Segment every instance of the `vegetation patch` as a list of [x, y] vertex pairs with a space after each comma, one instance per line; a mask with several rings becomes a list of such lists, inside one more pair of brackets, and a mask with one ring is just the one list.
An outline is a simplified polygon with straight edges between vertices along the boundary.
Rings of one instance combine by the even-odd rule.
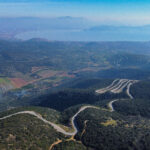
[[6, 84], [10, 83], [10, 80], [7, 78], [0, 78], [0, 84], [3, 83], [1, 84]]
[[24, 114], [23, 114], [19, 116], [20, 117], [16, 116], [12, 117], [5, 120], [0, 121], [0, 149], [8, 149], [12, 150], [19, 149], [26, 150], [24, 149], [33, 150], [49, 150], [49, 146], [53, 144], [56, 140], [58, 138], [64, 139], [65, 137], [61, 134], [57, 132], [50, 126], [44, 123], [40, 120], [30, 115]]
[[117, 121], [116, 121], [111, 118], [112, 119], [108, 119], [106, 122], [102, 122], [101, 125], [108, 126], [117, 126]]
[[63, 142], [59, 144], [52, 148], [54, 149], [51, 150], [63, 150], [61, 149], [68, 150], [87, 150], [87, 149], [83, 144], [73, 141], [66, 141], [64, 142]]

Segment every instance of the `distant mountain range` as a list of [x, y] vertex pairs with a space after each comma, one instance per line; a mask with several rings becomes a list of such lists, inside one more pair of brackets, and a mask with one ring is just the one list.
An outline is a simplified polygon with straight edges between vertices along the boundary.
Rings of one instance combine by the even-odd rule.
[[85, 31], [100, 31], [107, 32], [105, 31], [113, 32], [111, 31], [115, 32], [119, 31], [120, 32], [148, 32], [150, 29], [150, 25], [140, 26], [114, 26], [108, 25], [110, 26], [106, 25], [102, 25], [100, 26], [96, 26], [88, 29]]
[[49, 40], [68, 41], [149, 41], [150, 39], [150, 25], [138, 26], [125, 26], [103, 25], [95, 25], [97, 24], [84, 18], [78, 18], [67, 16], [63, 16], [65, 17], [42, 18], [34, 17], [29, 17], [7, 18], [3, 18], [5, 17], [0, 18], [0, 38], [11, 39], [16, 38], [26, 40], [34, 38], [44, 38]]
[[38, 30], [55, 29], [82, 29], [86, 28], [90, 26], [90, 22], [87, 20], [83, 18], [75, 18], [67, 16], [63, 17], [61, 17], [47, 18], [29, 17], [25, 17], [9, 18], [0, 18], [0, 26], [1, 26], [0, 30], [26, 30], [24, 29], [31, 30]]

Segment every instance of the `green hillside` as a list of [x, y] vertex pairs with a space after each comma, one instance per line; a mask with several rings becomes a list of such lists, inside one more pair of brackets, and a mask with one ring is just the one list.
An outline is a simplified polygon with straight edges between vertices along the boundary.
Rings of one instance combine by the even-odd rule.
[[0, 119], [0, 135], [0, 150], [149, 150], [150, 144], [150, 95], [149, 91], [150, 87], [150, 58], [148, 49], [150, 46], [150, 42], [53, 42], [28, 40], [30, 41], [0, 41]]
[[[84, 150], [96, 150], [107, 149], [105, 150], [113, 149], [111, 150], [120, 149], [133, 150], [137, 148], [142, 149], [148, 149], [149, 145], [150, 120], [142, 117], [136, 116], [128, 116], [122, 115], [116, 112], [110, 112], [106, 109], [99, 108], [101, 109], [88, 109], [79, 114], [76, 120], [79, 130], [78, 134], [76, 135], [74, 139], [67, 137], [53, 129], [51, 126], [46, 124], [40, 120], [33, 116], [25, 114], [20, 115], [11, 117], [7, 119], [0, 121], [0, 148], [3, 149], [36, 149], [44, 149], [44, 150], [52, 148], [52, 150], [60, 150], [64, 149], [73, 150], [79, 149]], [[29, 108], [23, 108], [12, 110], [7, 113], [17, 112], [23, 110], [33, 110], [37, 112], [42, 114], [42, 116], [52, 121], [62, 124], [61, 119], [65, 115], [65, 111], [63, 113], [59, 114], [57, 122], [52, 116], [58, 115], [58, 112], [48, 109], [32, 107]], [[74, 114], [80, 107], [72, 107], [66, 111], [66, 112]], [[5, 116], [4, 112], [1, 116]], [[72, 116], [68, 116], [68, 120], [69, 118]], [[68, 127], [69, 123], [66, 124]]]
[[52, 127], [44, 123], [38, 119], [29, 115], [19, 115], [10, 118], [3, 121], [0, 121], [0, 149], [8, 149], [13, 150], [20, 149], [25, 150], [29, 149], [34, 150], [43, 149], [48, 150], [51, 144], [58, 138], [66, 138], [61, 134], [57, 133]]

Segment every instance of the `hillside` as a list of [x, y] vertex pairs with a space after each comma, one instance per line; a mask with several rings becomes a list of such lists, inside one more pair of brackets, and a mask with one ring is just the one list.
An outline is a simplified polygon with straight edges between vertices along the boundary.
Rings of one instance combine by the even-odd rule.
[[0, 150], [150, 150], [150, 0], [133, 0], [0, 0]]
[[114, 106], [118, 112], [123, 114], [126, 115], [137, 115], [148, 118], [150, 117], [150, 109], [149, 111], [150, 103], [150, 99], [149, 101], [150, 96], [149, 91], [150, 85], [150, 81], [148, 80], [145, 80], [141, 81], [133, 85], [131, 89], [131, 94], [134, 95], [134, 101], [126, 100], [128, 101], [119, 101], [114, 104]]
[[[83, 149], [87, 150], [89, 149], [93, 150], [98, 149], [98, 150], [103, 149], [133, 149], [137, 148], [142, 149], [149, 147], [149, 119], [144, 118], [136, 116], [127, 117], [119, 114], [120, 113], [113, 112], [113, 113], [106, 109], [88, 109], [80, 113], [77, 117], [76, 121], [79, 128], [79, 133], [75, 136], [75, 140], [69, 137], [66, 137], [58, 132], [57, 132], [50, 126], [33, 116], [25, 114], [20, 115], [11, 117], [7, 119], [0, 121], [1, 139], [0, 143], [0, 147], [4, 149], [46, 149], [58, 150], [65, 149], [71, 150], [78, 149]], [[29, 108], [21, 108], [27, 111]], [[36, 110], [36, 108], [31, 108], [29, 110]], [[38, 108], [39, 112], [41, 111], [40, 108]], [[49, 112], [47, 115], [50, 115], [50, 110]], [[15, 112], [20, 111], [19, 109]]]
[[[105, 80], [91, 79], [86, 79], [73, 85], [73, 88], [66, 91], [61, 91], [57, 93], [43, 96], [40, 96], [40, 105], [45, 107], [22, 107], [3, 112], [0, 115], [0, 128], [1, 132], [0, 137], [1, 138], [0, 147], [4, 149], [41, 149], [60, 150], [64, 149], [73, 150], [77, 149], [88, 150], [99, 150], [104, 149], [108, 150], [110, 149], [114, 150], [119, 149], [129, 150], [140, 149], [149, 149], [149, 134], [150, 130], [149, 109], [148, 101], [143, 98], [142, 103], [136, 99], [133, 98], [139, 95], [131, 95], [135, 89], [146, 82], [142, 81], [123, 79], [117, 79], [112, 82], [109, 80], [103, 81]], [[135, 104], [133, 105], [127, 103], [129, 103]], [[55, 109], [60, 111], [53, 110]]]
[[[138, 75], [140, 79], [149, 77], [150, 61], [149, 52], [148, 50], [150, 46], [149, 42], [54, 42], [38, 40], [18, 41], [6, 41], [0, 40], [0, 76], [2, 81], [6, 79], [9, 81], [9, 85], [12, 89], [26, 87], [30, 89], [35, 89], [40, 91], [51, 88], [56, 87], [62, 83], [72, 79], [85, 76], [89, 77], [98, 77], [103, 78], [109, 72], [115, 72], [121, 70], [122, 74], [118, 74], [118, 77], [122, 78], [124, 73], [124, 77], [129, 78], [137, 78]], [[134, 75], [133, 76], [125, 74], [126, 69]], [[9, 89], [6, 85], [5, 91], [7, 92]], [[114, 75], [110, 78], [116, 78]]]
[[[0, 98], [1, 96], [0, 105], [0, 110], [2, 111], [7, 109], [11, 109], [12, 107], [25, 106], [33, 104], [32, 100], [37, 97], [46, 93], [58, 92], [60, 89], [71, 88], [75, 88], [77, 82], [88, 79], [108, 80], [112, 80], [116, 78], [123, 78], [141, 80], [145, 79], [149, 79], [150, 69], [149, 42], [58, 42], [34, 39], [26, 41], [0, 41]], [[90, 82], [96, 82], [95, 80]]]
[[[5, 120], [0, 120], [0, 133], [1, 131], [0, 138], [0, 149], [30, 149], [34, 150], [41, 149], [48, 149], [53, 142], [58, 138], [65, 138], [64, 136], [56, 132], [52, 127], [47, 124], [44, 123], [40, 120], [27, 114], [21, 114], [23, 115], [15, 116], [14, 116]], [[52, 117], [54, 117], [54, 112], [53, 115]]]
[[150, 69], [149, 42], [84, 42], [52, 42], [32, 39], [28, 41], [15, 41], [11, 42], [5, 41], [0, 41], [0, 122], [0, 149], [13, 149], [50, 150], [113, 150], [145, 150], [149, 149], [150, 129], [149, 93], [150, 83], [149, 79], [150, 75]]

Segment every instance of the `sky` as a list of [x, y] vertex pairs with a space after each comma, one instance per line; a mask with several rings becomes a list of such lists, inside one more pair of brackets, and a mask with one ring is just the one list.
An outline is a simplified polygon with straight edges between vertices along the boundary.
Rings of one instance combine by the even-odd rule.
[[25, 16], [30, 17], [28, 16], [35, 17], [58, 17], [62, 16], [81, 17], [103, 24], [114, 24], [118, 25], [122, 24], [131, 25], [139, 25], [150, 24], [150, 0], [0, 0], [0, 17], [20, 17]]

